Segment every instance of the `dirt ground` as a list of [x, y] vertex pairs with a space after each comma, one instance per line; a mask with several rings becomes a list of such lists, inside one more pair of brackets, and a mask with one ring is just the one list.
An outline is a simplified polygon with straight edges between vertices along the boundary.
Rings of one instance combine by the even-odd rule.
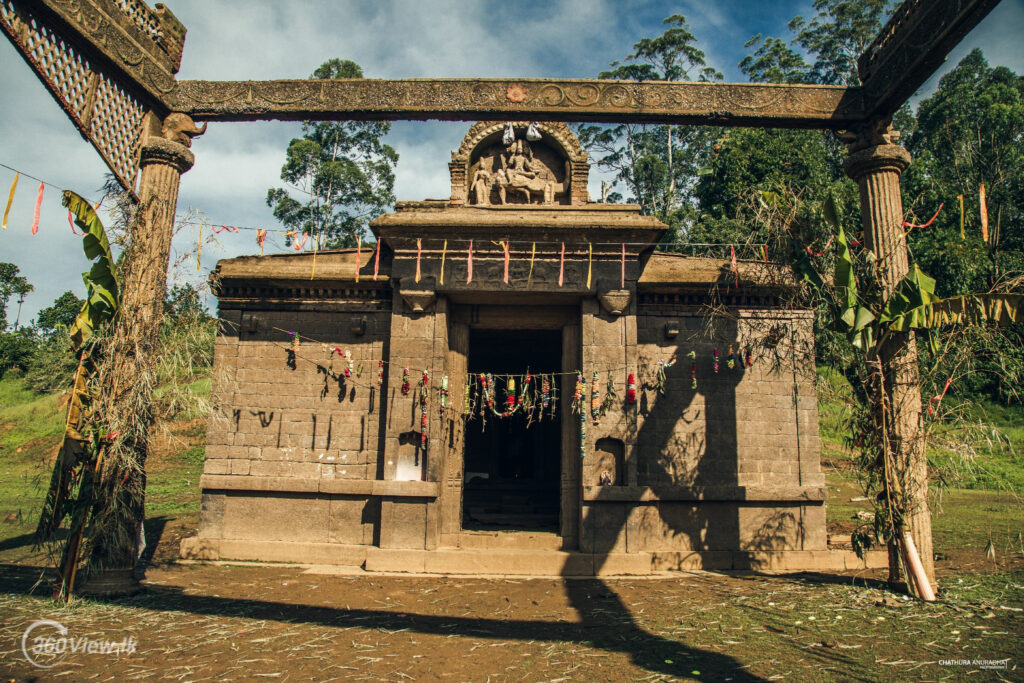
[[[129, 598], [100, 601], [76, 600], [62, 609], [42, 595], [29, 594], [39, 570], [11, 564], [0, 566], [0, 666], [12, 680], [467, 680], [591, 681], [600, 680], [837, 680], [920, 679], [1021, 680], [1024, 592], [1024, 573], [1003, 572], [944, 579], [943, 601], [929, 605], [905, 600], [871, 577], [813, 575], [747, 575], [694, 572], [653, 579], [573, 580], [338, 575], [323, 567], [166, 564], [149, 570], [146, 592]], [[137, 652], [120, 656], [74, 653], [47, 671], [31, 666], [21, 652], [21, 637], [28, 625], [37, 619], [54, 619], [68, 628], [72, 637], [117, 640], [137, 638]], [[939, 663], [948, 660], [1010, 660], [1005, 670]]]

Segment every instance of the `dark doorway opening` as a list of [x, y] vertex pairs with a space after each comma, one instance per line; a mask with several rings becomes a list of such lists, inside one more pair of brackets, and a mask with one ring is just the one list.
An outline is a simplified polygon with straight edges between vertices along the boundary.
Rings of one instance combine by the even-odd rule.
[[[521, 412], [504, 419], [489, 413], [485, 422], [478, 417], [468, 422], [465, 437], [463, 507], [463, 528], [473, 530], [507, 530], [558, 531], [560, 506], [561, 446], [561, 409], [556, 416], [531, 421]], [[472, 374], [483, 373], [523, 375], [528, 371], [533, 374], [562, 372], [562, 330], [470, 330], [468, 368]], [[495, 395], [498, 401], [505, 400], [504, 383], [500, 383]]]

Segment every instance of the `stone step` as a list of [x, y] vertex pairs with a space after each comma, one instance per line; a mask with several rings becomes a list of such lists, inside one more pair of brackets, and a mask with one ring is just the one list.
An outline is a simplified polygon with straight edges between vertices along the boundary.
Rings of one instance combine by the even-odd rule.
[[515, 550], [488, 548], [440, 548], [432, 551], [370, 548], [368, 552], [365, 567], [366, 571], [385, 572], [452, 574], [469, 575], [578, 576], [613, 575], [645, 575], [651, 573], [651, 557], [650, 553], [596, 555], [588, 553], [548, 550]]
[[558, 551], [562, 549], [562, 539], [558, 534], [551, 532], [481, 531], [463, 530], [459, 536], [457, 544], [459, 548], [479, 548]]

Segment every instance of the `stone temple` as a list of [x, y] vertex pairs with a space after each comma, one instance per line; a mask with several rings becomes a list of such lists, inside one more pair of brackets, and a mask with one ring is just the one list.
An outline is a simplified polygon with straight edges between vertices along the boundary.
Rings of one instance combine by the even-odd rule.
[[[199, 535], [182, 542], [184, 557], [349, 565], [375, 571], [566, 575], [637, 574], [676, 569], [787, 569], [859, 566], [852, 554], [827, 551], [824, 480], [820, 464], [811, 312], [791, 304], [792, 279], [764, 262], [688, 257], [654, 250], [668, 226], [629, 205], [590, 202], [587, 155], [564, 123], [514, 124], [511, 145], [502, 121], [473, 124], [450, 164], [451, 198], [403, 202], [371, 223], [380, 247], [221, 260], [215, 272], [221, 324], [217, 340]], [[583, 396], [575, 402], [578, 372], [584, 377]]]

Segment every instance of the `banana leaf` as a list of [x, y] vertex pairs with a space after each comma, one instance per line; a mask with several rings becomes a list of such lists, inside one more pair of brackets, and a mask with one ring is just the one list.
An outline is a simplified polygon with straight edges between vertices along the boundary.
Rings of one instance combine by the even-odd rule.
[[86, 299], [78, 316], [69, 330], [73, 346], [78, 349], [87, 341], [97, 327], [113, 319], [119, 307], [119, 287], [113, 265], [114, 261], [105, 229], [88, 201], [71, 191], [64, 191], [62, 203], [71, 210], [76, 225], [84, 232], [83, 247], [86, 257], [94, 262], [89, 271], [82, 276], [87, 290]]
[[932, 330], [947, 325], [957, 325], [991, 323], [1001, 326], [1023, 321], [1022, 306], [1024, 295], [1020, 294], [991, 293], [965, 295], [943, 299], [932, 299], [921, 305], [884, 315], [880, 321], [891, 330], [905, 332], [911, 330]]

